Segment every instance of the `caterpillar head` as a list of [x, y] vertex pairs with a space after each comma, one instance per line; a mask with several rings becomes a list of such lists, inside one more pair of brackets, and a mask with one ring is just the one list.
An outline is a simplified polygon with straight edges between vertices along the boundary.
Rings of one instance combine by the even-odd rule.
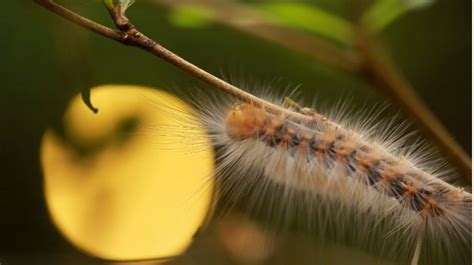
[[232, 107], [227, 116], [225, 122], [225, 131], [227, 135], [231, 138], [238, 139], [245, 139], [250, 137], [258, 132], [263, 127], [266, 117], [266, 113], [264, 109], [248, 103], [237, 103]]

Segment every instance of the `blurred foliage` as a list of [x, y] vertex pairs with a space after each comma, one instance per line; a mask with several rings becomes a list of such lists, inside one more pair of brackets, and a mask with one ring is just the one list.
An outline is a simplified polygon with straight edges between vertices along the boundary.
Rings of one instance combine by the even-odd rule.
[[[351, 22], [328, 11], [313, 4], [302, 2], [293, 2], [278, 1], [272, 2], [253, 3], [251, 6], [260, 11], [277, 25], [283, 25], [317, 34], [323, 37], [346, 45], [350, 45], [353, 39]], [[377, 33], [396, 21], [400, 17], [410, 11], [425, 8], [433, 4], [436, 0], [376, 0], [363, 14], [361, 19], [363, 26], [373, 33]], [[189, 27], [200, 27], [207, 26], [211, 23], [213, 15], [211, 11], [203, 6], [199, 6], [199, 0], [196, 5], [187, 4], [179, 6], [170, 10], [170, 21], [174, 26]]]
[[370, 31], [374, 33], [382, 30], [398, 19], [400, 17], [405, 14], [409, 11], [424, 8], [429, 6], [435, 2], [435, 0], [377, 0], [364, 14], [362, 18], [362, 22], [366, 28]]
[[346, 45], [352, 43], [352, 28], [349, 22], [313, 5], [296, 2], [283, 2], [279, 3], [264, 3], [257, 5], [258, 8], [264, 11], [274, 20], [284, 25], [318, 34], [331, 40], [339, 42]]
[[195, 28], [200, 27], [208, 26], [211, 22], [210, 18], [213, 16], [212, 12], [208, 9], [201, 6], [188, 5], [184, 5], [170, 11], [169, 17], [170, 21], [174, 26]]

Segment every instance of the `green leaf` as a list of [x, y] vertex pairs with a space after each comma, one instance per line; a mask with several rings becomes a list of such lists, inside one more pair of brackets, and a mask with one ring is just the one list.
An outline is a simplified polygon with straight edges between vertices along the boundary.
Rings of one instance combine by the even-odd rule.
[[114, 9], [116, 5], [116, 1], [112, 0], [105, 0], [103, 1], [105, 5], [109, 10], [113, 10]]
[[352, 28], [349, 22], [324, 10], [312, 5], [301, 3], [266, 3], [258, 5], [258, 8], [267, 14], [272, 19], [278, 23], [303, 30], [318, 34], [324, 37], [343, 44], [350, 45], [352, 41]]
[[121, 9], [122, 7], [123, 12], [127, 11], [128, 8], [132, 6], [135, 2], [135, 0], [121, 0], [120, 3]]
[[103, 0], [104, 3], [109, 10], [118, 10], [121, 15], [125, 14], [126, 10], [132, 5], [134, 4], [135, 0]]
[[213, 12], [211, 10], [201, 6], [191, 5], [182, 5], [170, 11], [169, 18], [171, 24], [181, 27], [197, 28], [207, 26], [212, 23]]
[[366, 11], [362, 17], [362, 23], [366, 29], [367, 28], [369, 32], [374, 33], [380, 32], [403, 15], [409, 11], [424, 8], [435, 2], [434, 0], [378, 0]]

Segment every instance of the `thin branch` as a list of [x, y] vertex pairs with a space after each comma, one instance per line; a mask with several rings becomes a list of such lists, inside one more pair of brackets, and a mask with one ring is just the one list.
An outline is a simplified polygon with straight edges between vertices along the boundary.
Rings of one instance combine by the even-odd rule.
[[138, 30], [126, 17], [115, 12], [111, 12], [113, 20], [119, 31], [111, 29], [79, 15], [50, 0], [34, 0], [35, 2], [56, 14], [72, 22], [88, 29], [108, 38], [123, 44], [140, 48], [145, 50], [156, 56], [161, 58], [182, 70], [219, 89], [245, 102], [252, 103], [258, 106], [262, 106], [272, 113], [279, 115], [283, 113], [290, 118], [301, 121], [311, 121], [312, 118], [302, 114], [294, 112], [263, 100], [234, 86], [194, 65], [165, 48]]
[[[116, 27], [121, 31], [115, 31], [101, 25], [85, 18], [54, 3], [50, 0], [35, 0], [35, 2], [68, 20], [85, 27], [104, 36], [123, 44], [140, 48], [145, 50], [161, 58], [207, 83], [245, 102], [264, 107], [271, 113], [278, 115], [283, 114], [290, 119], [309, 122], [314, 121], [315, 116], [310, 116], [298, 113], [263, 100], [244, 91], [222, 80], [192, 64], [168, 50], [151, 39], [138, 30], [129, 20], [125, 15], [113, 10], [109, 9]], [[439, 184], [450, 190], [457, 189], [448, 183], [438, 180]], [[331, 125], [340, 127], [321, 116], [319, 117]], [[463, 191], [462, 197], [470, 198], [471, 194]]]
[[170, 8], [177, 8], [184, 5], [198, 5], [207, 9], [214, 15], [209, 17], [212, 21], [280, 45], [306, 56], [306, 57], [319, 62], [359, 76], [366, 82], [388, 94], [392, 100], [396, 101], [408, 114], [412, 116], [422, 129], [458, 168], [464, 178], [470, 183], [472, 169], [470, 157], [457, 142], [418, 95], [410, 84], [375, 44], [375, 40], [369, 39], [362, 30], [355, 29], [357, 53], [344, 50], [334, 45], [317, 37], [301, 32], [296, 32], [277, 25], [266, 19], [261, 14], [242, 4], [235, 2], [227, 2], [223, 4], [219, 1], [208, 0], [204, 1], [180, 0], [149, 0], [153, 3]]
[[67, 9], [62, 6], [55, 3], [51, 0], [34, 0], [34, 2], [40, 5], [54, 13], [72, 22], [92, 31], [98, 34], [111, 39], [121, 42], [123, 38], [123, 34], [120, 32], [97, 23], [81, 16]]
[[425, 132], [444, 152], [447, 156], [460, 170], [465, 180], [471, 183], [472, 166], [470, 158], [462, 148], [453, 138], [441, 122], [415, 92], [413, 88], [389, 59], [376, 45], [376, 41], [370, 38], [362, 32], [358, 32], [359, 39], [358, 46], [366, 61], [366, 66], [361, 73], [364, 79], [376, 87], [378, 87], [388, 94], [412, 116]]
[[292, 30], [287, 27], [275, 25], [275, 22], [267, 18], [260, 12], [243, 4], [233, 1], [222, 1], [208, 0], [204, 1], [182, 0], [148, 0], [156, 5], [165, 7], [169, 9], [174, 9], [189, 5], [206, 8], [211, 15], [207, 18], [213, 22], [218, 23], [256, 37], [275, 43], [306, 56], [314, 60], [335, 68], [352, 73], [358, 71], [361, 65], [359, 56], [354, 52], [348, 49], [345, 50], [338, 46], [322, 38], [308, 34], [302, 31]]

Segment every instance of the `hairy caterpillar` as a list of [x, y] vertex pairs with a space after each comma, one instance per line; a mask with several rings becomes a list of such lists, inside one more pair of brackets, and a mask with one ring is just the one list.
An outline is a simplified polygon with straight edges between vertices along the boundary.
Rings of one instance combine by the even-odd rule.
[[[470, 260], [471, 238], [471, 194], [442, 181], [449, 173], [431, 169], [430, 158], [411, 150], [392, 130], [377, 125], [368, 129], [352, 127], [346, 122], [333, 121], [311, 108], [303, 108], [289, 99], [283, 104], [277, 100], [271, 101], [286, 108], [289, 113], [300, 113], [307, 119], [299, 120], [284, 113], [273, 113], [256, 103], [240, 101], [227, 96], [206, 98], [198, 95], [192, 102], [198, 118], [187, 115], [178, 117], [182, 123], [179, 128], [172, 128], [172, 133], [180, 134], [197, 148], [201, 139], [209, 137], [216, 148], [218, 165], [213, 177], [220, 186], [220, 195], [223, 209], [238, 207], [254, 217], [278, 229], [288, 227], [306, 227], [320, 238], [341, 242], [361, 248], [370, 253], [381, 257], [381, 263], [392, 262], [399, 264], [468, 264]], [[202, 123], [208, 129], [208, 135], [193, 134], [193, 127]]]

